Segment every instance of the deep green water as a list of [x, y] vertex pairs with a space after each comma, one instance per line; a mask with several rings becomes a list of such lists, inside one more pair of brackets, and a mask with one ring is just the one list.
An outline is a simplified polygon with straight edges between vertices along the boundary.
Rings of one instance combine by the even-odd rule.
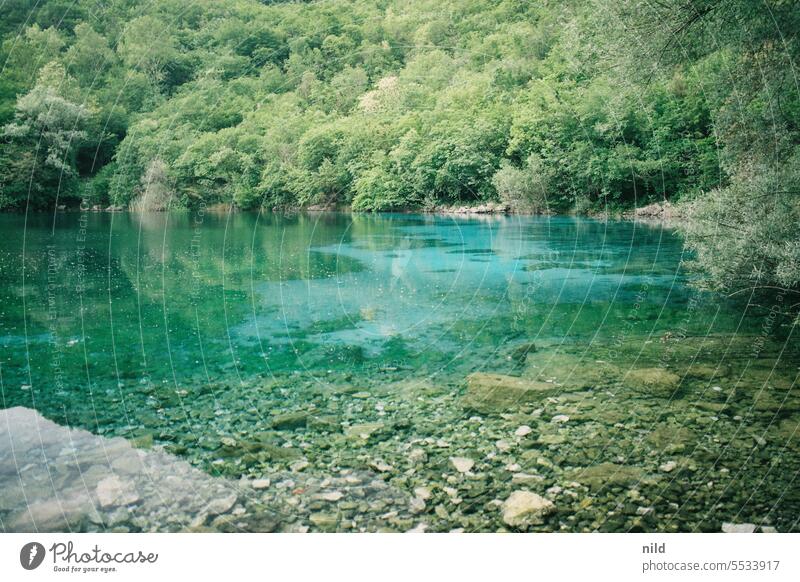
[[[301, 501], [285, 523], [320, 529], [409, 529], [421, 523], [438, 532], [459, 528], [486, 531], [506, 527], [496, 504], [521, 487], [550, 498], [558, 509], [531, 530], [718, 530], [723, 522], [746, 522], [797, 530], [800, 512], [796, 346], [787, 323], [770, 314], [771, 304], [750, 305], [695, 290], [683, 266], [682, 242], [670, 229], [633, 223], [571, 218], [490, 217], [476, 218], [413, 215], [71, 214], [0, 217], [0, 333], [3, 407], [31, 407], [58, 424], [83, 427], [98, 435], [126, 437], [141, 447], [161, 446], [212, 475], [247, 480], [287, 471], [324, 478], [346, 469], [365, 471], [411, 499], [419, 486], [432, 490], [423, 508], [370, 503], [330, 508]], [[467, 375], [480, 371], [555, 382], [563, 389], [540, 403], [480, 414], [462, 405]], [[670, 371], [681, 379], [673, 392], [658, 393], [624, 380], [631, 369]], [[470, 458], [477, 464], [466, 476], [453, 469], [450, 456]], [[531, 434], [514, 435], [519, 426], [531, 426]], [[307, 521], [314, 512], [335, 518]], [[285, 413], [297, 413], [297, 422], [280, 418]], [[255, 518], [250, 529], [269, 529]]]

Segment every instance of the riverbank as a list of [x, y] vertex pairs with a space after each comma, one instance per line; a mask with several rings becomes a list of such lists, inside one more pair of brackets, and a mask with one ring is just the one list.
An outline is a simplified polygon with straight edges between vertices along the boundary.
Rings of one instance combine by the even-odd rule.
[[[685, 207], [666, 201], [653, 203], [627, 210], [619, 209], [609, 212], [591, 210], [584, 212], [538, 212], [534, 213], [513, 211], [509, 205], [498, 202], [489, 202], [473, 205], [441, 205], [424, 208], [408, 208], [395, 210], [389, 213], [473, 216], [509, 215], [514, 216], [582, 216], [590, 218], [635, 220], [640, 221], [668, 222], [689, 217]], [[354, 213], [350, 207], [331, 205], [311, 205], [311, 206], [291, 208], [272, 208], [273, 212], [293, 214], [294, 213]], [[61, 204], [57, 210], [61, 212], [69, 212], [86, 211], [100, 213], [126, 212], [130, 210], [122, 206], [114, 205], [105, 207], [100, 205], [82, 208], [70, 208]], [[229, 204], [215, 204], [201, 207], [204, 213], [249, 212]], [[193, 210], [181, 208], [172, 210], [180, 212]], [[382, 214], [382, 212], [370, 213], [359, 212], [358, 214]], [[171, 212], [160, 210], [153, 212]]]

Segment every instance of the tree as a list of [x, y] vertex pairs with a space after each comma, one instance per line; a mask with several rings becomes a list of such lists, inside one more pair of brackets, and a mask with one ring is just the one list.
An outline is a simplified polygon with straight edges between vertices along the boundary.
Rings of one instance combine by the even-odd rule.
[[2, 202], [4, 207], [18, 206], [31, 194], [33, 206], [44, 206], [61, 194], [70, 194], [73, 179], [77, 176], [76, 163], [76, 153], [86, 136], [84, 129], [91, 112], [88, 107], [75, 101], [76, 97], [75, 82], [59, 63], [50, 63], [40, 71], [35, 86], [17, 102], [14, 120], [4, 127], [4, 136], [9, 142], [7, 157], [12, 159], [18, 154], [18, 161], [9, 166], [4, 166], [2, 180], [3, 189]]
[[82, 85], [87, 86], [103, 81], [103, 76], [116, 61], [116, 57], [113, 51], [109, 46], [106, 38], [98, 33], [87, 23], [82, 22], [76, 26], [74, 33], [75, 37], [73, 43], [67, 51], [65, 57], [69, 73], [79, 80]]
[[175, 34], [162, 20], [149, 15], [145, 15], [131, 21], [125, 29], [118, 47], [117, 51], [127, 67], [140, 71], [146, 74], [152, 83], [156, 85], [164, 81], [168, 68], [176, 63], [178, 52]]

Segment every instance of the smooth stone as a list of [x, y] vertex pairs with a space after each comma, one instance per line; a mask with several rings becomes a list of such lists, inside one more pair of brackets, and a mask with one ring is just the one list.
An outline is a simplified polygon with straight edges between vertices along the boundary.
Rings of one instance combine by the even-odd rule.
[[271, 479], [257, 479], [252, 482], [252, 488], [259, 490], [269, 488], [271, 485]]
[[344, 436], [366, 440], [377, 433], [382, 432], [386, 427], [385, 423], [378, 422], [373, 423], [369, 423], [355, 424], [344, 429]]
[[389, 464], [379, 460], [379, 461], [370, 462], [370, 466], [379, 472], [388, 472], [393, 470], [393, 466]]
[[325, 492], [318, 495], [317, 494], [317, 498], [325, 501], [334, 502], [341, 500], [345, 494], [340, 491], [328, 491], [330, 492]]
[[289, 467], [293, 472], [298, 472], [302, 471], [307, 468], [311, 464], [307, 460], [301, 459], [290, 464]]
[[408, 459], [414, 463], [423, 462], [427, 460], [427, 455], [423, 449], [419, 448], [415, 448], [410, 451], [408, 455]]
[[237, 496], [234, 492], [226, 496], [217, 498], [208, 503], [206, 507], [206, 512], [212, 515], [218, 515], [226, 513], [233, 507], [237, 500]]
[[465, 457], [452, 457], [449, 459], [458, 472], [463, 473], [467, 473], [474, 467], [475, 463], [473, 460]]
[[337, 516], [329, 513], [318, 512], [316, 513], [312, 513], [309, 517], [309, 521], [320, 529], [327, 530], [334, 529], [338, 523], [338, 519]]
[[417, 487], [413, 490], [415, 495], [415, 496], [421, 499], [426, 500], [430, 499], [432, 496], [431, 490], [427, 487]]
[[675, 461], [671, 460], [660, 465], [659, 468], [662, 472], [668, 472], [666, 473], [672, 472], [676, 467], [677, 469], [678, 463]]
[[754, 533], [757, 525], [750, 523], [729, 523], [727, 522], [722, 524], [722, 532], [727, 533]]
[[523, 490], [513, 492], [502, 505], [503, 521], [508, 525], [514, 527], [522, 527], [530, 525], [538, 525], [543, 523], [545, 516], [555, 511], [555, 506], [551, 501], [532, 492]]
[[521, 425], [523, 426], [518, 427], [515, 432], [514, 434], [519, 437], [524, 437], [531, 433], [534, 430], [529, 426], [525, 425]]
[[527, 485], [540, 482], [544, 480], [543, 476], [535, 474], [521, 473], [514, 473], [512, 476], [512, 485]]
[[409, 504], [409, 508], [411, 513], [415, 514], [423, 512], [426, 508], [426, 504], [425, 500], [419, 497], [415, 497], [410, 500]]
[[308, 414], [303, 412], [295, 412], [277, 415], [272, 418], [271, 427], [276, 430], [293, 430], [306, 427], [308, 422]]

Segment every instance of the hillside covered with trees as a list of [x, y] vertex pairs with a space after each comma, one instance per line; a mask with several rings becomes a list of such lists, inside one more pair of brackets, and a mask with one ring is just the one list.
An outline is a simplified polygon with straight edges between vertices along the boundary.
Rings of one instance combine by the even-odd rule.
[[2, 3], [0, 63], [0, 209], [35, 210], [84, 204], [145, 209], [176, 209], [223, 203], [240, 209], [334, 206], [369, 212], [499, 200], [518, 212], [610, 211], [667, 199], [685, 203], [692, 220], [685, 226], [687, 241], [717, 287], [798, 286], [800, 251], [800, 88], [798, 80], [800, 9], [794, 0], [569, 0], [564, 2], [513, 0], [332, 0], [319, 2], [75, 0], [6, 0]]

